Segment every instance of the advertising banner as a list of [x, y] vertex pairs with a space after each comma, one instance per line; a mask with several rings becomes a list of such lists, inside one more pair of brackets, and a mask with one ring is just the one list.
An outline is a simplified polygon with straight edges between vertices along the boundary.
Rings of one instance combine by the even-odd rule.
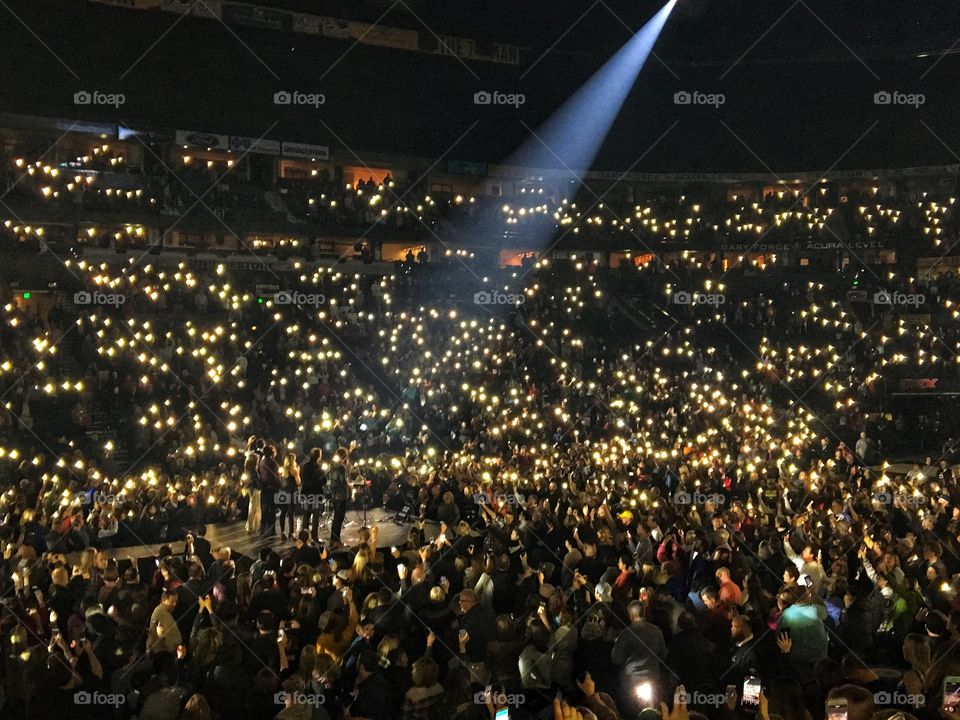
[[324, 161], [329, 159], [329, 147], [304, 143], [287, 142], [283, 142], [281, 148], [283, 156], [288, 157], [304, 158]]

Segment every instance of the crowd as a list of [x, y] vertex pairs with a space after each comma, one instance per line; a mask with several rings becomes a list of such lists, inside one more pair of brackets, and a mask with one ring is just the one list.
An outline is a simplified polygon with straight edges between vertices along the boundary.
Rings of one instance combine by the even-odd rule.
[[[953, 408], [949, 402], [892, 403], [889, 392], [903, 377], [956, 377], [960, 344], [954, 313], [960, 294], [951, 275], [922, 283], [907, 273], [866, 270], [822, 278], [740, 267], [731, 271], [691, 258], [602, 269], [590, 256], [502, 270], [484, 279], [456, 257], [439, 268], [409, 261], [392, 276], [165, 267], [140, 258], [120, 267], [72, 261], [65, 271], [96, 303], [79, 304], [72, 293], [27, 298], [4, 286], [0, 344], [0, 573], [3, 718], [100, 717], [145, 720], [468, 718], [633, 718], [821, 718], [827, 699], [846, 702], [848, 719], [954, 716], [943, 696], [960, 664], [960, 539]], [[388, 546], [375, 526], [345, 545], [340, 531], [352, 489], [411, 520], [405, 542]], [[253, 558], [206, 540], [205, 525], [238, 520], [270, 542]], [[863, 301], [864, 289], [925, 297], [922, 315]], [[162, 545], [154, 557], [124, 557], [126, 546]], [[296, 293], [297, 302], [277, 302], [280, 290]]]
[[[586, 187], [567, 198], [556, 182], [526, 179], [512, 198], [466, 195], [448, 188], [432, 191], [427, 182], [398, 179], [389, 173], [354, 178], [315, 162], [279, 178], [255, 168], [250, 157], [177, 148], [162, 156], [158, 148], [137, 142], [131, 146], [140, 163], [131, 165], [126, 155], [130, 146], [104, 143], [58, 164], [11, 152], [0, 155], [0, 185], [11, 207], [44, 207], [122, 219], [120, 226], [141, 223], [163, 227], [167, 216], [176, 216], [188, 226], [212, 211], [229, 226], [243, 230], [245, 220], [257, 220], [258, 229], [273, 221], [280, 232], [287, 232], [289, 220], [303, 236], [324, 232], [340, 234], [361, 230], [375, 239], [390, 233], [419, 231], [426, 239], [439, 236], [455, 244], [465, 227], [482, 228], [515, 239], [540, 236], [556, 227], [580, 243], [610, 240], [639, 251], [663, 243], [685, 242], [709, 249], [732, 243], [804, 248], [808, 242], [856, 248], [858, 255], [880, 248], [905, 250], [919, 254], [944, 253], [960, 236], [960, 219], [954, 209], [956, 198], [947, 189], [899, 191], [824, 181], [807, 190], [785, 183], [764, 188], [758, 195], [732, 192], [725, 199], [709, 192], [697, 196], [636, 187], [630, 199]], [[79, 237], [83, 243], [108, 247], [145, 247], [146, 235], [110, 232]], [[36, 229], [11, 218], [6, 230], [21, 241], [31, 239]]]

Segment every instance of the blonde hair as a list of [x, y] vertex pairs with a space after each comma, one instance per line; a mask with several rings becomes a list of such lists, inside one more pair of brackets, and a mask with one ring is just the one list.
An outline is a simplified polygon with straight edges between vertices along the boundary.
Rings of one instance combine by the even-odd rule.
[[181, 720], [212, 720], [212, 713], [209, 704], [203, 695], [194, 693], [187, 701], [181, 716]]
[[400, 644], [399, 637], [393, 634], [386, 634], [379, 644], [377, 648], [378, 655], [382, 658], [387, 658], [392, 651], [398, 648]]
[[368, 582], [372, 577], [372, 573], [369, 567], [370, 558], [366, 547], [361, 547], [354, 558], [350, 573], [350, 579], [352, 583], [361, 582]]
[[429, 596], [429, 600], [436, 602], [441, 602], [445, 601], [446, 597], [445, 591], [442, 587], [438, 585], [431, 588]]
[[83, 575], [89, 575], [94, 566], [94, 563], [96, 554], [96, 550], [92, 548], [85, 548], [80, 555], [78, 565]]

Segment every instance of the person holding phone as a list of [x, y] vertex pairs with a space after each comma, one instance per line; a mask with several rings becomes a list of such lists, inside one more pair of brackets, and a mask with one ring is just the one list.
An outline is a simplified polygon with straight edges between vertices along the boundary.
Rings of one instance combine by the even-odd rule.
[[860, 686], [850, 684], [846, 684], [832, 689], [828, 694], [825, 711], [826, 720], [869, 720], [873, 714], [878, 709], [875, 702], [873, 693]]

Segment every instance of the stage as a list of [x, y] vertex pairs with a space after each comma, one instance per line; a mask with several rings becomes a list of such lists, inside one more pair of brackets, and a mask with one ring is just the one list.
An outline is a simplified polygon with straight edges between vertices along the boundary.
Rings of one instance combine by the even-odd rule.
[[[282, 542], [278, 535], [262, 540], [258, 533], [249, 533], [244, 528], [244, 520], [230, 523], [207, 525], [205, 536], [213, 549], [222, 546], [230, 547], [234, 555], [242, 555], [255, 561], [260, 549], [265, 546], [282, 553], [295, 545], [295, 537]], [[382, 508], [372, 508], [366, 512], [366, 524], [370, 527], [379, 526], [378, 548], [386, 548], [405, 543], [412, 523], [394, 520], [396, 513]], [[179, 540], [166, 543], [129, 546], [103, 550], [108, 557], [120, 560], [132, 557], [136, 559], [155, 557], [163, 544], [170, 545], [176, 555], [184, 551], [184, 542]], [[363, 510], [348, 510], [341, 534], [342, 543], [348, 548], [356, 546], [359, 541], [359, 531], [363, 527], [364, 515]], [[329, 518], [320, 526], [320, 535], [325, 545], [329, 540]], [[428, 523], [424, 530], [428, 539], [435, 536], [438, 531], [436, 523]]]
[[[244, 521], [238, 521], [233, 523], [207, 526], [206, 538], [214, 548], [218, 546], [229, 546], [233, 552], [254, 558], [262, 547], [267, 546], [279, 552], [294, 547], [296, 537], [281, 541], [278, 535], [261, 542], [257, 533], [249, 533], [244, 530]], [[393, 520], [396, 513], [382, 508], [371, 508], [366, 515], [366, 523], [368, 527], [379, 527], [378, 547], [385, 548], [405, 544], [411, 524], [397, 522]], [[363, 525], [363, 511], [350, 510], [346, 514], [346, 518], [341, 534], [342, 543], [349, 548], [359, 544], [359, 533]], [[329, 522], [321, 525], [320, 534], [325, 545], [329, 540]]]

